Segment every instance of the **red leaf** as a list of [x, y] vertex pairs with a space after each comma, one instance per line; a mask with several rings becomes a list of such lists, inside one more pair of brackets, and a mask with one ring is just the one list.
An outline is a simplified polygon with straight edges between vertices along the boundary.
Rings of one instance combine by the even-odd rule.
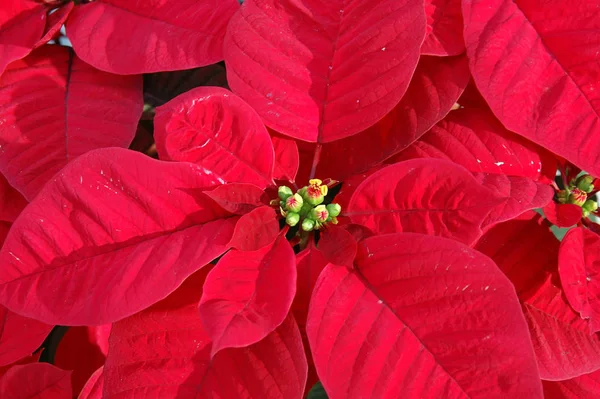
[[421, 48], [421, 53], [426, 54], [440, 56], [447, 56], [458, 55], [464, 52], [465, 48], [463, 36], [463, 24], [460, 0], [425, 0], [425, 8], [427, 19], [427, 29], [428, 33]]
[[210, 191], [206, 191], [205, 194], [216, 202], [224, 209], [234, 214], [243, 215], [259, 207], [268, 203], [268, 198], [263, 189], [251, 184], [237, 183], [231, 183], [229, 184], [221, 185]]
[[[336, 142], [323, 144], [320, 159], [313, 176], [329, 177], [340, 180], [367, 170], [381, 163], [386, 159], [407, 147], [446, 115], [458, 99], [470, 79], [466, 57], [455, 57], [443, 58], [426, 56], [421, 58], [407, 91], [398, 105], [375, 125], [356, 135]], [[306, 154], [302, 158], [308, 169], [300, 174], [309, 176], [315, 150], [314, 145], [305, 145], [299, 149]]]
[[45, 324], [36, 320], [25, 317], [12, 312], [0, 305], [0, 366], [2, 366], [10, 364], [32, 354], [40, 346], [54, 326]]
[[0, 108], [0, 118], [3, 122], [0, 126], [0, 170], [6, 177], [10, 184], [31, 200], [48, 180], [72, 159], [90, 150], [103, 147], [127, 147], [132, 141], [143, 106], [141, 77], [121, 77], [97, 71], [77, 58], [68, 47], [44, 46], [25, 59], [12, 64], [0, 78], [0, 103], [5, 105]]
[[592, 373], [579, 376], [568, 380], [560, 381], [543, 381], [544, 395], [545, 399], [593, 399], [597, 398], [600, 391], [600, 370]]
[[272, 141], [275, 152], [274, 177], [276, 179], [283, 180], [287, 180], [292, 183], [294, 183], [299, 167], [299, 159], [298, 146], [294, 140], [276, 136], [272, 136]]
[[273, 242], [276, 238], [280, 230], [277, 216], [274, 209], [268, 206], [262, 206], [251, 211], [240, 218], [236, 224], [232, 238], [229, 245], [242, 251], [255, 251], [260, 249]]
[[573, 2], [566, 0], [553, 1], [550, 7], [536, 1], [518, 0], [466, 0], [462, 2], [465, 25], [464, 36], [474, 81], [496, 115], [507, 128], [524, 136], [565, 158], [592, 174], [600, 175], [600, 154], [597, 150], [600, 146], [600, 88], [597, 84], [599, 73], [596, 63], [599, 40], [595, 33], [600, 27], [600, 10], [594, 1]]
[[132, 74], [187, 69], [211, 64], [222, 60], [223, 38], [228, 21], [239, 6], [236, 0], [160, 0], [136, 3], [126, 0], [97, 0], [74, 8], [66, 26], [68, 35], [77, 54], [86, 62], [101, 70], [121, 74]]
[[104, 378], [103, 371], [104, 367], [101, 367], [93, 373], [79, 394], [78, 399], [102, 399], [103, 392]]
[[209, 273], [204, 286], [204, 290], [198, 309], [212, 342], [211, 357], [223, 349], [235, 347], [245, 347], [261, 340], [273, 331], [282, 323], [289, 311], [296, 291], [296, 266], [294, 251], [284, 237], [280, 236], [273, 244], [253, 252], [231, 250], [222, 257], [215, 268]]
[[474, 173], [475, 178], [480, 184], [493, 192], [498, 196], [503, 198], [503, 201], [493, 209], [487, 217], [483, 227], [511, 219], [529, 210], [542, 207], [549, 203], [552, 199], [554, 194], [554, 190], [551, 186], [523, 177], [483, 173]]
[[425, 18], [422, 0], [384, 0], [376, 2], [365, 0], [350, 2], [343, 0], [306, 0], [301, 5], [294, 1], [247, 0], [231, 20], [227, 30], [224, 47], [228, 81], [232, 89], [254, 107], [267, 125], [280, 133], [306, 141], [323, 143], [351, 136], [372, 125], [388, 113], [400, 100], [405, 92], [418, 60], [420, 47], [425, 33]]
[[316, 247], [313, 240], [310, 240], [306, 249], [296, 255], [297, 281], [297, 286], [296, 293], [292, 307], [292, 311], [302, 331], [305, 327], [309, 306], [310, 299], [317, 279], [323, 269], [329, 263], [322, 252]]
[[415, 158], [434, 158], [447, 159], [463, 166], [472, 172], [481, 172], [524, 177], [548, 183], [554, 180], [557, 165], [554, 156], [542, 148], [505, 129], [497, 120], [484, 104], [467, 104], [464, 108], [452, 112], [410, 147], [393, 158], [394, 162]]
[[88, 380], [96, 370], [104, 364], [106, 356], [105, 355], [95, 341], [95, 327], [70, 327], [60, 342], [56, 351], [54, 363], [57, 367], [66, 370], [74, 370], [71, 377], [73, 390], [74, 394], [79, 394]]
[[589, 319], [590, 328], [592, 333], [600, 331], [600, 243], [600, 235], [581, 227], [577, 227], [568, 231], [564, 237], [560, 247], [558, 269], [566, 297], [573, 309], [579, 313], [583, 319]]
[[306, 378], [306, 361], [298, 328], [292, 317], [288, 317], [278, 328], [259, 342], [244, 348], [233, 348], [222, 350], [211, 359], [211, 343], [210, 336], [197, 313], [197, 304], [201, 294], [202, 276], [196, 275], [184, 283], [182, 287], [163, 301], [144, 311], [114, 324], [110, 340], [110, 349], [105, 368], [105, 397], [116, 397], [124, 392], [141, 397], [168, 398], [181, 397], [196, 397], [210, 399], [248, 399], [261, 398], [292, 399], [301, 398]]
[[74, 7], [76, 3], [72, 2], [68, 2], [55, 9], [47, 15], [46, 26], [44, 35], [36, 44], [34, 48], [42, 46], [46, 44], [60, 35], [60, 29], [62, 28]]
[[328, 226], [321, 234], [318, 247], [329, 263], [351, 267], [353, 267], [353, 263], [357, 252], [357, 242], [351, 233], [350, 233], [340, 226]]
[[45, 7], [33, 1], [23, 0], [4, 0], [3, 5], [0, 9], [0, 75], [2, 75], [8, 65], [12, 62], [20, 59], [29, 54], [43, 34], [46, 22], [46, 15], [47, 11]]
[[352, 222], [362, 225], [370, 229], [376, 234], [400, 232], [416, 232], [442, 236], [469, 243], [478, 238], [481, 233], [480, 227], [488, 214], [501, 200], [491, 191], [479, 184], [468, 170], [450, 162], [434, 159], [415, 159], [388, 166], [373, 174], [357, 188], [350, 201], [347, 210], [343, 210], [342, 215], [350, 218]]
[[513, 283], [521, 301], [526, 318], [528, 322], [541, 376], [545, 380], [564, 380], [597, 370], [600, 366], [600, 335], [596, 334], [590, 335], [588, 323], [581, 319], [568, 304], [561, 288], [557, 273], [557, 264], [559, 243], [550, 230], [545, 220], [535, 212], [531, 211], [514, 220], [496, 225], [480, 239], [475, 248], [492, 258]]
[[200, 87], [182, 94], [158, 109], [155, 118], [155, 136], [158, 154], [161, 159], [194, 162], [211, 171], [222, 182], [252, 183], [262, 188], [272, 184], [274, 156], [274, 150], [268, 133], [255, 111], [237, 96], [224, 89], [216, 87]]
[[189, 163], [170, 163], [157, 161], [137, 152], [113, 148], [92, 151], [74, 160], [45, 187], [23, 212], [13, 226], [0, 253], [0, 301], [10, 309], [50, 324], [73, 325], [94, 325], [112, 322], [144, 309], [169, 294], [187, 277], [225, 251], [233, 230], [234, 218], [217, 220], [229, 215], [201, 192], [201, 188], [214, 186], [217, 182], [200, 167]]
[[399, 397], [410, 391], [411, 397], [428, 398], [453, 397], [542, 398], [541, 385], [525, 322], [513, 286], [490, 259], [454, 241], [417, 234], [392, 234], [368, 238], [360, 243], [354, 270], [329, 264], [319, 278], [311, 302], [307, 330], [317, 370], [328, 395], [342, 398]]
[[35, 399], [72, 399], [72, 391], [70, 381], [70, 372], [62, 370], [48, 363], [33, 363], [31, 364], [15, 366], [8, 370], [0, 380], [0, 395], [4, 398]]
[[550, 222], [558, 227], [570, 227], [576, 225], [581, 219], [583, 215], [581, 206], [572, 204], [560, 204], [553, 202], [549, 202], [543, 209], [544, 215], [548, 220]]
[[4, 176], [0, 173], [0, 220], [12, 223], [26, 206], [27, 202], [21, 194], [10, 185]]

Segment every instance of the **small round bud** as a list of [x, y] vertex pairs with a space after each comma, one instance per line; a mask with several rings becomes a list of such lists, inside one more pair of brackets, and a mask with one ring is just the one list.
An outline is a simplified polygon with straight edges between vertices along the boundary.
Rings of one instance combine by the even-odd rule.
[[303, 231], [311, 231], [313, 230], [315, 226], [315, 222], [314, 221], [309, 219], [304, 219], [306, 220], [303, 220], [301, 227]]
[[587, 195], [584, 191], [577, 188], [576, 188], [571, 191], [571, 193], [569, 196], [569, 203], [581, 206], [585, 203], [587, 199]]
[[583, 212], [583, 216], [586, 217], [591, 213], [594, 212], [598, 209], [598, 205], [596, 201], [592, 200], [587, 200], [582, 206]]
[[577, 188], [587, 193], [593, 192], [594, 188], [594, 179], [592, 176], [588, 175], [583, 175], [578, 178], [576, 182]]
[[302, 198], [302, 196], [297, 193], [287, 198], [285, 202], [285, 208], [289, 211], [298, 213], [302, 208], [304, 202]]
[[278, 188], [278, 195], [281, 200], [285, 200], [289, 197], [293, 195], [293, 193], [291, 189], [289, 187], [285, 186], [281, 186], [279, 187]]
[[562, 204], [565, 204], [569, 202], [569, 198], [570, 192], [569, 190], [560, 190], [556, 193], [557, 199], [557, 201]]
[[331, 203], [326, 206], [328, 212], [331, 217], [338, 217], [341, 212], [341, 207], [340, 205], [335, 203]]
[[300, 215], [296, 213], [292, 212], [289, 212], [286, 217], [286, 224], [287, 224], [292, 227], [297, 225], [300, 220]]
[[318, 205], [312, 210], [309, 216], [310, 218], [311, 219], [319, 223], [323, 223], [326, 222], [329, 217], [329, 213], [325, 205]]

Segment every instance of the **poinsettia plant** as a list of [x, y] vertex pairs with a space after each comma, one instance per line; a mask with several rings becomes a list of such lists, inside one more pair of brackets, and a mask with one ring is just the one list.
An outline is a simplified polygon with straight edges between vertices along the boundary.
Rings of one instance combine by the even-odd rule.
[[0, 398], [88, 398], [595, 398], [600, 396], [600, 231], [597, 195], [600, 188], [600, 1], [527, 0], [152, 0], [6, 0], [0, 13]]

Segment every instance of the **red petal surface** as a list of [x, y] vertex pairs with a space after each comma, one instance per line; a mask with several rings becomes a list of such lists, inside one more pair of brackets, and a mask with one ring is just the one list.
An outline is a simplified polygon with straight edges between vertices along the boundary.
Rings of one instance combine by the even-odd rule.
[[[354, 136], [331, 143], [323, 144], [320, 158], [313, 176], [325, 176], [341, 180], [353, 175], [367, 170], [381, 163], [386, 159], [407, 147], [422, 135], [447, 114], [460, 96], [470, 78], [466, 57], [453, 57], [443, 58], [426, 56], [421, 58], [407, 91], [398, 105], [375, 125]], [[305, 144], [300, 147], [305, 170], [302, 174], [308, 177], [314, 157], [315, 144]]]
[[72, 159], [90, 150], [103, 147], [127, 147], [132, 141], [143, 106], [141, 77], [120, 77], [95, 70], [75, 56], [68, 47], [44, 46], [23, 60], [13, 63], [0, 78], [0, 165], [0, 170], [14, 187], [31, 200], [48, 180]]
[[201, 192], [202, 187], [214, 186], [217, 182], [199, 166], [189, 163], [160, 162], [136, 152], [114, 148], [91, 151], [73, 161], [42, 190], [14, 224], [0, 253], [0, 301], [10, 309], [50, 324], [75, 325], [94, 325], [108, 323], [135, 313], [163, 298], [179, 286], [185, 278], [224, 252], [231, 237], [235, 218], [220, 219], [229, 215]]
[[425, 0], [425, 6], [427, 21], [427, 29], [428, 33], [421, 48], [421, 53], [424, 54], [440, 56], [447, 56], [458, 55], [464, 52], [465, 48], [463, 36], [463, 24], [461, 6], [461, 0]]
[[163, 71], [187, 69], [214, 63], [222, 60], [223, 38], [228, 21], [239, 6], [237, 0], [155, 0], [151, 2], [132, 2], [128, 0], [96, 0], [74, 8], [66, 26], [67, 33], [78, 56], [98, 69], [119, 74], [134, 74]]
[[554, 202], [550, 202], [545, 206], [543, 208], [544, 215], [548, 220], [550, 222], [558, 227], [569, 227], [573, 226], [579, 222], [583, 216], [581, 207], [573, 204], [559, 204]]
[[301, 399], [306, 379], [307, 365], [298, 328], [292, 317], [288, 317], [278, 328], [259, 342], [244, 348], [234, 348], [222, 350], [211, 359], [211, 339], [197, 312], [197, 304], [201, 294], [202, 276], [193, 276], [182, 287], [163, 301], [144, 311], [114, 324], [110, 340], [109, 355], [105, 366], [104, 399], [130, 397], [151, 398], [196, 397], [210, 399]]
[[514, 284], [522, 304], [524, 312], [530, 328], [531, 335], [541, 377], [548, 380], [564, 380], [597, 370], [600, 366], [600, 334], [590, 334], [588, 323], [580, 318], [567, 303], [557, 275], [558, 243], [543, 217], [531, 211], [514, 220], [496, 225], [479, 240], [476, 249], [491, 257]]
[[103, 373], [104, 367], [101, 367], [93, 373], [79, 394], [78, 399], [102, 399], [103, 392], [104, 377]]
[[71, 12], [75, 6], [74, 2], [69, 2], [56, 9], [51, 13], [47, 16], [44, 36], [36, 43], [35, 48], [42, 46], [46, 44], [51, 40], [55, 39], [59, 35], [60, 30], [66, 21]]
[[447, 159], [463, 166], [472, 172], [482, 172], [524, 177], [545, 182], [553, 181], [556, 170], [556, 160], [552, 154], [540, 147], [507, 130], [501, 125], [490, 111], [482, 105], [475, 106], [468, 104], [464, 108], [452, 112], [410, 147], [392, 159], [396, 161], [414, 158], [436, 158]]
[[273, 136], [272, 141], [274, 147], [275, 153], [274, 178], [281, 180], [287, 180], [293, 183], [295, 180], [299, 167], [299, 159], [298, 146], [294, 140], [281, 137]]
[[600, 390], [600, 370], [592, 373], [573, 378], [568, 380], [560, 381], [543, 381], [544, 395], [545, 399], [596, 399]]
[[315, 245], [314, 241], [310, 240], [306, 249], [296, 255], [297, 279], [297, 284], [296, 295], [292, 307], [293, 313], [302, 331], [305, 327], [308, 312], [310, 299], [316, 282], [321, 272], [328, 263], [324, 255]]
[[26, 206], [27, 202], [21, 194], [10, 185], [4, 176], [0, 173], [0, 220], [12, 223]]
[[370, 176], [356, 190], [342, 215], [350, 218], [353, 223], [361, 224], [376, 233], [415, 232], [442, 236], [469, 243], [478, 238], [481, 233], [480, 227], [491, 210], [502, 201], [494, 193], [478, 183], [469, 171], [455, 164], [446, 161], [434, 159], [416, 159], [398, 163], [384, 168]]
[[525, 321], [512, 285], [490, 259], [454, 241], [441, 238], [415, 234], [391, 234], [368, 238], [360, 243], [354, 271], [330, 264], [325, 269], [317, 282], [308, 318], [307, 330], [316, 367], [325, 389], [332, 398], [398, 398], [410, 392], [411, 397], [428, 398], [452, 397], [457, 398], [483, 397], [488, 398], [542, 398], [541, 385]]
[[273, 242], [276, 238], [279, 232], [279, 223], [277, 217], [276, 211], [272, 208], [268, 206], [262, 206], [251, 211], [240, 218], [236, 224], [232, 238], [229, 245], [242, 251], [255, 251], [260, 249]]
[[352, 267], [357, 251], [357, 243], [353, 235], [340, 226], [328, 226], [321, 234], [318, 247], [329, 263], [333, 263], [337, 265]]
[[560, 248], [558, 269], [566, 297], [571, 306], [580, 314], [583, 319], [589, 319], [591, 331], [596, 332], [600, 331], [600, 235], [581, 227], [577, 227], [568, 231], [562, 241]]
[[231, 250], [220, 259], [217, 265], [208, 275], [199, 307], [199, 311], [207, 331], [213, 342], [211, 356], [226, 348], [247, 346], [258, 342], [269, 334], [282, 323], [290, 309], [296, 291], [296, 265], [294, 251], [284, 237], [280, 236], [273, 244], [253, 252]]
[[36, 320], [25, 317], [12, 312], [0, 305], [0, 366], [2, 366], [10, 364], [32, 354], [40, 346], [54, 326], [45, 324]]
[[5, 373], [0, 380], [0, 397], [5, 398], [32, 399], [72, 399], [72, 392], [70, 380], [70, 372], [62, 370], [48, 363], [33, 363], [31, 364], [14, 366]]
[[209, 170], [223, 182], [251, 183], [263, 188], [272, 184], [274, 157], [274, 152], [270, 137], [260, 118], [252, 108], [237, 96], [225, 89], [216, 87], [199, 87], [183, 94], [157, 109], [155, 120], [155, 137], [158, 154], [161, 159], [194, 162]]
[[224, 209], [232, 213], [242, 215], [247, 213], [265, 204], [268, 204], [268, 198], [263, 189], [251, 184], [235, 183], [221, 185], [210, 191], [206, 191], [205, 194], [216, 202]]
[[590, 173], [600, 176], [600, 87], [598, 83], [600, 72], [597, 61], [600, 38], [596, 33], [600, 27], [600, 9], [595, 1], [574, 2], [567, 0], [550, 1], [528, 0], [466, 0], [462, 2], [465, 25], [464, 35], [474, 81], [496, 115], [507, 128], [524, 136], [565, 158]]
[[47, 11], [45, 7], [33, 1], [27, 0], [4, 0], [3, 5], [0, 9], [0, 76], [4, 72], [7, 66], [12, 62], [20, 59], [29, 54], [43, 34], [45, 28]]
[[76, 395], [79, 393], [95, 371], [104, 364], [106, 357], [99, 346], [95, 341], [95, 327], [70, 327], [59, 343], [55, 356], [53, 364], [64, 370], [73, 370], [71, 378], [73, 391]]
[[416, 66], [425, 32], [425, 15], [422, 1], [412, 0], [360, 0], [352, 2], [345, 0], [308, 0], [304, 1], [246, 0], [228, 27], [224, 47], [228, 81], [232, 89], [255, 108], [268, 126], [283, 134], [306, 141], [323, 143], [351, 136], [371, 126], [384, 116], [399, 102], [406, 90]]
[[483, 186], [494, 192], [496, 196], [502, 197], [503, 201], [492, 210], [484, 222], [484, 226], [509, 220], [529, 210], [542, 207], [549, 203], [552, 199], [554, 194], [554, 190], [551, 186], [523, 177], [483, 173], [474, 173], [474, 177]]

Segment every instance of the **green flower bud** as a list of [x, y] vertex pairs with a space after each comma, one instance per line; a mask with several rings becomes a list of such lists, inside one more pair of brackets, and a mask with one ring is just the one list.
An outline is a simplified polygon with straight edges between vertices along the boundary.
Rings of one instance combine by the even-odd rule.
[[341, 212], [341, 207], [340, 205], [335, 203], [331, 203], [326, 206], [328, 212], [331, 217], [337, 217]]
[[299, 212], [301, 216], [307, 217], [310, 213], [313, 208], [308, 202], [304, 202], [304, 203], [300, 211]]
[[304, 219], [301, 226], [302, 230], [307, 231], [311, 231], [314, 229], [315, 223], [314, 221], [309, 219]]
[[319, 223], [323, 223], [326, 222], [329, 217], [329, 213], [325, 205], [319, 205], [312, 209], [312, 210], [309, 216], [309, 218]]
[[302, 208], [304, 202], [302, 198], [302, 196], [297, 193], [287, 198], [285, 202], [285, 209], [292, 212], [299, 212]]
[[565, 204], [569, 202], [569, 198], [570, 192], [569, 190], [561, 190], [556, 193], [558, 202], [562, 204]]
[[279, 187], [278, 188], [278, 195], [281, 200], [285, 200], [289, 197], [293, 195], [293, 193], [291, 189], [289, 187], [285, 186], [281, 186]]
[[585, 203], [587, 199], [587, 195], [584, 191], [577, 188], [573, 189], [573, 190], [569, 196], [569, 203], [581, 206]]
[[583, 216], [586, 217], [591, 213], [596, 211], [598, 209], [598, 205], [596, 201], [592, 200], [588, 200], [583, 204], [582, 208], [583, 210]]
[[307, 202], [314, 206], [321, 204], [324, 200], [324, 199], [328, 192], [328, 186], [322, 184], [322, 181], [318, 179], [312, 179], [308, 182], [311, 183], [306, 188], [306, 194], [305, 199], [306, 197]]
[[583, 175], [578, 178], [576, 182], [577, 188], [587, 193], [589, 193], [594, 190], [594, 184], [593, 186], [594, 179], [592, 176], [588, 175]]
[[286, 222], [289, 226], [293, 227], [293, 226], [297, 225], [300, 220], [300, 215], [296, 213], [292, 212], [289, 212], [286, 217]]

